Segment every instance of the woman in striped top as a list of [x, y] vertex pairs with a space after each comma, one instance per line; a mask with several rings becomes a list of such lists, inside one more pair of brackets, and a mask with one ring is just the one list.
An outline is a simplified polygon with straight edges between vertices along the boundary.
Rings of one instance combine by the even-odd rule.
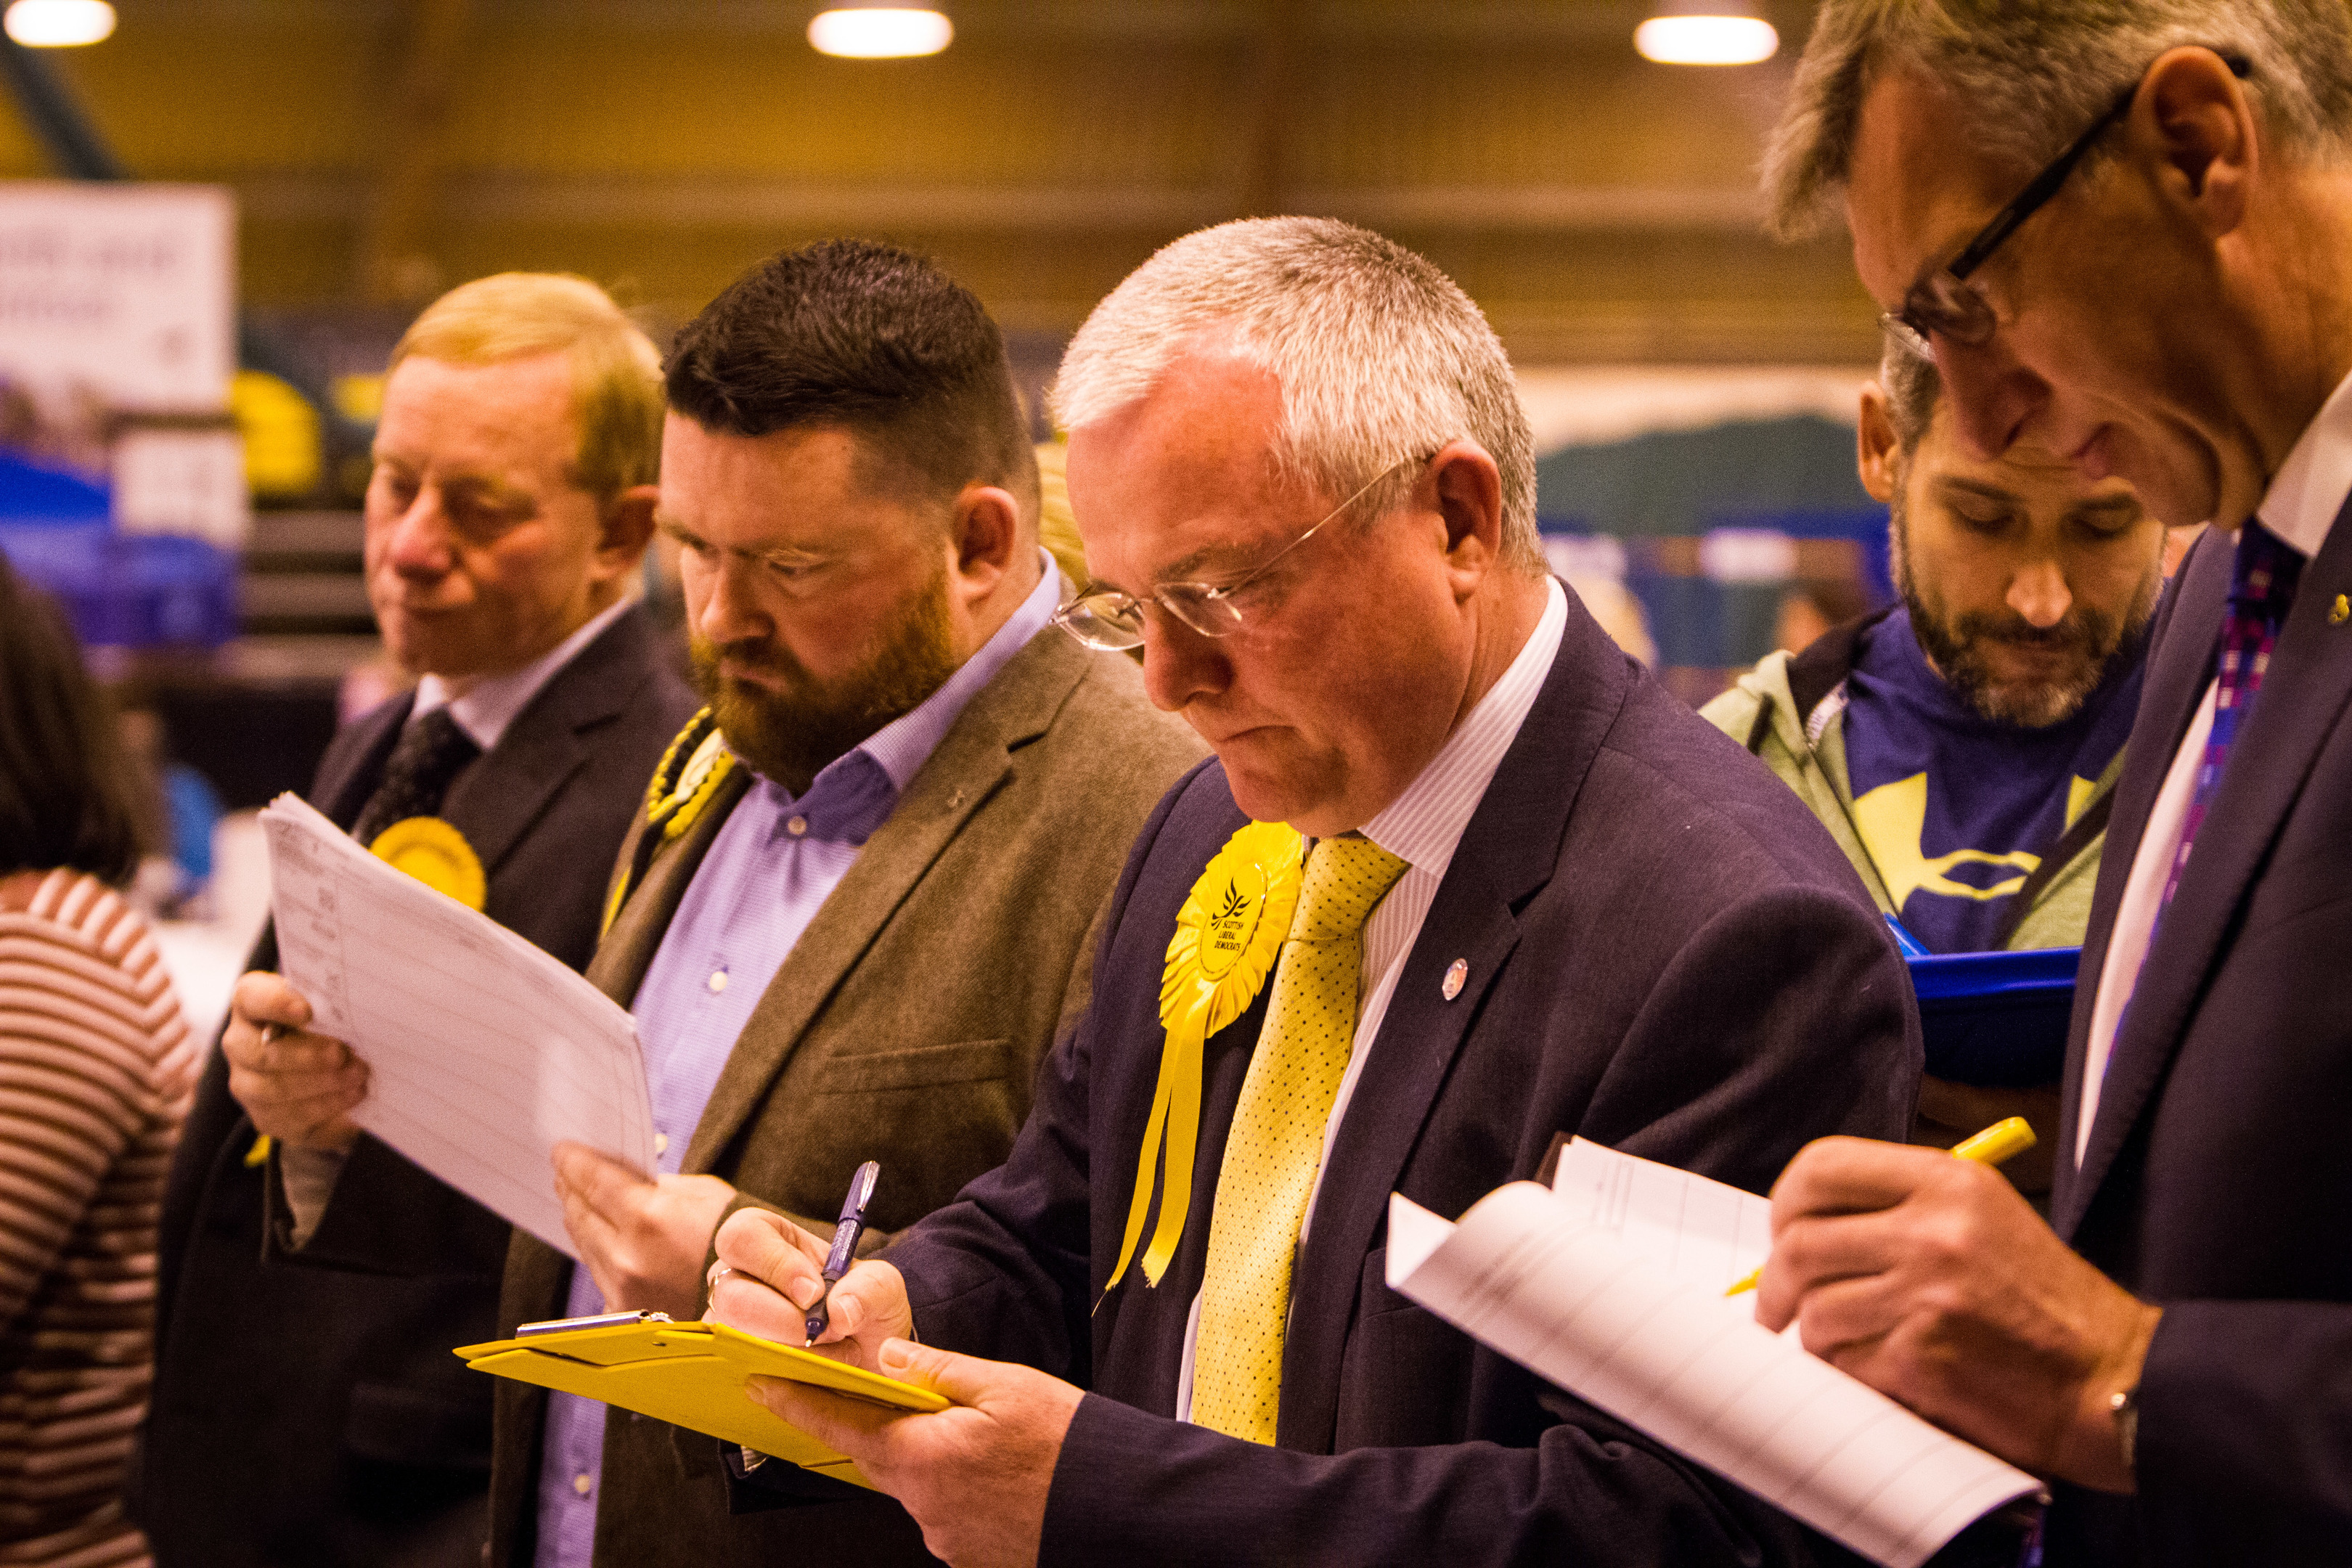
[[37, 1563], [85, 1568], [147, 1561], [145, 1540], [123, 1516], [120, 1489], [151, 1382], [157, 1213], [169, 1156], [194, 1079], [195, 1047], [146, 924], [114, 891], [135, 870], [140, 848], [131, 776], [110, 710], [82, 668], [78, 647], [54, 608], [19, 583], [0, 558], [0, 1564]]

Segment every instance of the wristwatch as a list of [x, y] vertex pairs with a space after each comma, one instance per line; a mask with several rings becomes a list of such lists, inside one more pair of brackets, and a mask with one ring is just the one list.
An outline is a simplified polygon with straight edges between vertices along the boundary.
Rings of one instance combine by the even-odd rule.
[[2138, 1415], [2139, 1385], [2136, 1385], [2110, 1395], [2109, 1406], [2116, 1426], [2120, 1455], [2126, 1471], [2136, 1478], [2136, 1457]]

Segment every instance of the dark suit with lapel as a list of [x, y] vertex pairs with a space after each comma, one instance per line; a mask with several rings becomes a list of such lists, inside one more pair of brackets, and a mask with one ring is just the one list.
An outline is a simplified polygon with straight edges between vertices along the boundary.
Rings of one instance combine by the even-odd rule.
[[[726, 1177], [744, 1195], [828, 1233], [856, 1165], [874, 1157], [884, 1166], [870, 1216], [881, 1231], [908, 1226], [1003, 1158], [1027, 1110], [1036, 1065], [1065, 1024], [1085, 1010], [1093, 937], [1134, 834], [1168, 786], [1204, 749], [1183, 721], [1151, 708], [1131, 660], [1087, 651], [1051, 626], [1036, 634], [969, 701], [790, 952], [732, 1047], [681, 1166]], [[872, 1493], [746, 1518], [730, 1518], [727, 1479], [715, 1441], [614, 1410], [606, 1421], [593, 1557], [613, 1568], [692, 1568], [795, 1562], [837, 1567], [930, 1561], [911, 1521], [894, 1501]], [[690, 883], [751, 777], [738, 767], [689, 829], [656, 851], [586, 973], [617, 1002], [631, 1003]], [[544, 1393], [520, 1383], [499, 1384], [491, 1563], [512, 1568], [533, 1559]], [[562, 1312], [572, 1265], [551, 1247], [516, 1232], [500, 1310], [502, 1329]]]
[[[1208, 860], [1244, 822], [1214, 763], [1171, 792], [1137, 844], [1110, 915], [1089, 1015], [1040, 1075], [1038, 1104], [1010, 1160], [894, 1246], [925, 1342], [1042, 1367], [1090, 1390], [1069, 1431], [1047, 1506], [1041, 1563], [1748, 1563], [1804, 1556], [1791, 1523], [1537, 1380], [1385, 1288], [1385, 1215], [1391, 1189], [1450, 1217], [1497, 1185], [1533, 1174], [1562, 1130], [1762, 1192], [1803, 1142], [1832, 1131], [1899, 1138], [1909, 1123], [1921, 1052], [1905, 970], [1852, 870], [1820, 826], [1776, 778], [1624, 659], [1570, 596], [1565, 639], [1538, 696], [1468, 826], [1410, 954], [1331, 1152], [1297, 1272], [1276, 1450], [1171, 1422], [1188, 1311], [1199, 1287], [1223, 1142], [1272, 988], [1206, 1046], [1202, 1131], [1188, 1226], [1168, 1274], [1155, 1289], [1135, 1270], [1097, 1307], [1119, 1244], [1162, 1043], [1157, 1012], [1165, 952], [1181, 904]], [[1467, 983], [1448, 1001], [1441, 982], [1458, 958]]]
[[2352, 593], [2352, 521], [2339, 516], [2318, 556], [2307, 563], [2257, 699], [2244, 719], [2169, 908], [2165, 911], [2114, 1045], [2083, 1164], [2072, 1163], [2092, 1002], [2126, 879], [2167, 771], [2212, 675], [2234, 558], [2231, 538], [2209, 531], [2184, 564], [2175, 602], [2158, 636], [2115, 818], [2083, 958], [2061, 1126], [2068, 1131], [2052, 1216], [2062, 1236], [2116, 1280], [2164, 1310], [2141, 1384], [2136, 1500], [2064, 1494], [2053, 1521], [2051, 1562], [2283, 1564], [2352, 1563], [2352, 1248], [2343, 1239], [2352, 1205], [2352, 618], [2337, 609]]
[[[227, 1091], [226, 1062], [214, 1052], [170, 1173], [163, 1221], [156, 1386], [131, 1498], [164, 1568], [473, 1562], [481, 1537], [489, 1439], [489, 1389], [448, 1355], [449, 1347], [489, 1336], [509, 1226], [370, 1137], [357, 1144], [305, 1261], [341, 1262], [389, 1245], [434, 1261], [430, 1272], [399, 1279], [263, 1263], [265, 1169], [246, 1163], [256, 1134]], [[642, 609], [628, 610], [558, 671], [512, 721], [497, 744], [454, 780], [440, 812], [473, 845], [488, 873], [486, 913], [577, 968], [593, 950], [605, 875], [662, 750], [695, 709]], [[347, 829], [377, 785], [412, 702], [402, 696], [339, 731], [322, 761], [310, 799]], [[275, 966], [274, 937], [266, 931], [250, 967]]]

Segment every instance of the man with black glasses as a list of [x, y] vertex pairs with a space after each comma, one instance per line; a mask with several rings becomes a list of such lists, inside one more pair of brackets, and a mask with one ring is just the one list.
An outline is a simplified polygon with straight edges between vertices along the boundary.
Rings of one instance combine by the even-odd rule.
[[[1037, 1102], [1008, 1161], [834, 1289], [826, 1342], [949, 1394], [955, 1409], [887, 1423], [866, 1406], [778, 1389], [773, 1408], [848, 1450], [915, 1515], [932, 1551], [956, 1563], [1798, 1563], [1810, 1550], [1791, 1521], [1537, 1378], [1385, 1287], [1390, 1192], [1453, 1216], [1504, 1182], [1535, 1174], [1562, 1131], [1761, 1190], [1808, 1137], [1907, 1126], [1920, 1050], [1897, 958], [1850, 868], [1795, 798], [1630, 662], [1544, 569], [1535, 531], [1532, 437], [1500, 345], [1473, 303], [1422, 258], [1346, 224], [1296, 218], [1225, 225], [1169, 246], [1098, 306], [1066, 356], [1055, 395], [1094, 584], [1058, 617], [1090, 647], [1141, 648], [1146, 689], [1218, 752], [1169, 795], [1138, 842], [1107, 923], [1087, 1015], [1040, 1069]], [[824, 1244], [778, 1215], [738, 1215], [721, 1230], [712, 1316], [772, 1336], [802, 1335]]]
[[2333, 1238], [2352, 1195], [2342, 1110], [2352, 1069], [2352, 994], [2337, 984], [2352, 926], [2352, 530], [2339, 525], [2352, 477], [2352, 22], [2339, 0], [2168, 0], [1992, 5], [1834, 0], [1822, 10], [1767, 173], [1781, 226], [1809, 228], [1843, 201], [1863, 281], [1938, 366], [1958, 432], [1981, 458], [2026, 444], [2064, 454], [2083, 476], [2128, 479], [2159, 516], [2213, 520], [2154, 630], [2146, 688], [2091, 916], [2062, 1106], [2053, 1234], [1992, 1173], [1926, 1152], [1837, 1140], [1801, 1155], [1776, 1192], [1776, 1250], [1761, 1288], [1767, 1322], [1799, 1321], [1807, 1345], [1958, 1432], [2062, 1484], [2044, 1534], [2045, 1562], [2318, 1563], [2352, 1556], [2352, 1261]]

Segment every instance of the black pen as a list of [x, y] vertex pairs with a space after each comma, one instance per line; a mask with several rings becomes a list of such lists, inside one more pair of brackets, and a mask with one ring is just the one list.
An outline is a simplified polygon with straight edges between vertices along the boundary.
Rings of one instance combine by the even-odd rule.
[[822, 1272], [825, 1290], [809, 1310], [805, 1321], [808, 1346], [825, 1331], [829, 1322], [827, 1302], [830, 1289], [847, 1271], [855, 1261], [856, 1246], [866, 1226], [866, 1213], [879, 1176], [879, 1163], [869, 1160], [856, 1169], [842, 1208], [831, 1248]]

